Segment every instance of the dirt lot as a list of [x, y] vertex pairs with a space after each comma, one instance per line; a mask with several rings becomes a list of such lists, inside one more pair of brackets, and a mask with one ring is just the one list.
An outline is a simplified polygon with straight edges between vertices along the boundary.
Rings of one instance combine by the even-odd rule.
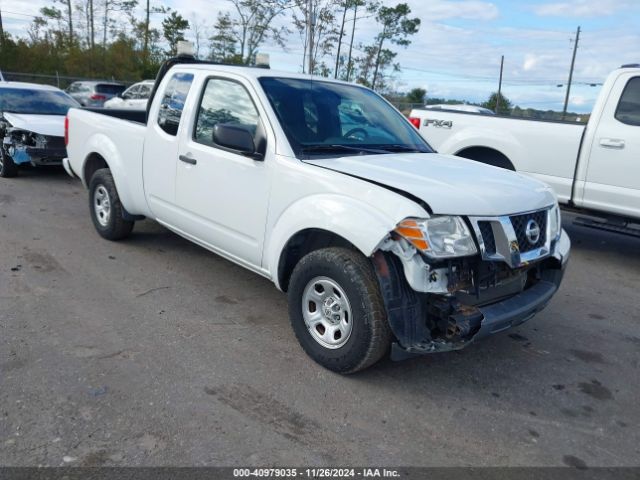
[[130, 241], [107, 243], [95, 234], [87, 213], [87, 196], [80, 183], [57, 171], [33, 171], [0, 183], [0, 465], [440, 465], [553, 465], [638, 466], [640, 457], [640, 240], [565, 225], [573, 241], [572, 260], [561, 291], [542, 314], [515, 330], [456, 353], [440, 354], [399, 363], [387, 361], [351, 378], [335, 375], [317, 366], [300, 350], [288, 324], [285, 297], [266, 280], [211, 254], [149, 221], [138, 224]]

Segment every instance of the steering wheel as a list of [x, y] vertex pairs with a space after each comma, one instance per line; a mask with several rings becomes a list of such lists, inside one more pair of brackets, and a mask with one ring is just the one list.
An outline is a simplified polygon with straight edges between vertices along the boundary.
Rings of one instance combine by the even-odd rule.
[[[363, 128], [357, 127], [350, 130], [343, 135], [343, 138], [350, 138], [354, 137], [356, 140], [361, 139], [365, 139], [369, 137], [368, 132]], [[359, 137], [354, 135], [361, 134], [361, 136]]]

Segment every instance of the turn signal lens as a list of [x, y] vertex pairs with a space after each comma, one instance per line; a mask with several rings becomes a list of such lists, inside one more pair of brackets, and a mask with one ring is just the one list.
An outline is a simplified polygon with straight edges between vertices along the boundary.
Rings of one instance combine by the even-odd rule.
[[419, 250], [424, 251], [429, 250], [429, 245], [422, 229], [415, 220], [408, 219], [399, 223], [396, 228], [395, 231]]

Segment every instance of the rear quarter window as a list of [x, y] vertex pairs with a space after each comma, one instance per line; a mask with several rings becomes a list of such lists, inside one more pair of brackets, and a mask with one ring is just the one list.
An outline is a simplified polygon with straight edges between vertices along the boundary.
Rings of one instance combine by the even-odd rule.
[[619, 121], [628, 125], [636, 126], [640, 126], [640, 77], [634, 77], [628, 81], [622, 94], [615, 113], [615, 118]]
[[175, 136], [177, 133], [185, 102], [194, 78], [193, 74], [187, 73], [176, 73], [171, 78], [162, 96], [157, 122], [161, 129], [170, 135]]

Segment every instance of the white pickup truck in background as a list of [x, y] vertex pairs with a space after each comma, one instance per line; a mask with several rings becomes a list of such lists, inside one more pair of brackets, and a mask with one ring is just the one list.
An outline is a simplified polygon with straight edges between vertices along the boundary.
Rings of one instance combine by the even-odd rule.
[[119, 240], [130, 234], [136, 221], [148, 216], [182, 236], [269, 279], [288, 294], [290, 322], [303, 349], [322, 366], [343, 373], [355, 372], [374, 363], [391, 348], [393, 358], [459, 349], [479, 339], [527, 321], [546, 306], [559, 287], [569, 255], [570, 241], [561, 227], [559, 207], [551, 189], [535, 179], [461, 158], [435, 154], [406, 118], [372, 90], [347, 83], [264, 69], [208, 64], [187, 56], [166, 62], [159, 74], [146, 111], [70, 109], [67, 119], [67, 172], [80, 178], [89, 190], [89, 211], [97, 232], [106, 239]]
[[418, 127], [423, 136], [439, 153], [452, 154], [524, 173], [543, 181], [553, 188], [562, 204], [590, 215], [606, 219], [604, 222], [580, 217], [580, 224], [640, 236], [640, 229], [632, 228], [632, 224], [640, 223], [640, 64], [623, 66], [610, 74], [604, 85], [586, 126], [570, 122], [543, 121], [454, 111], [415, 109], [410, 114], [411, 122]]

